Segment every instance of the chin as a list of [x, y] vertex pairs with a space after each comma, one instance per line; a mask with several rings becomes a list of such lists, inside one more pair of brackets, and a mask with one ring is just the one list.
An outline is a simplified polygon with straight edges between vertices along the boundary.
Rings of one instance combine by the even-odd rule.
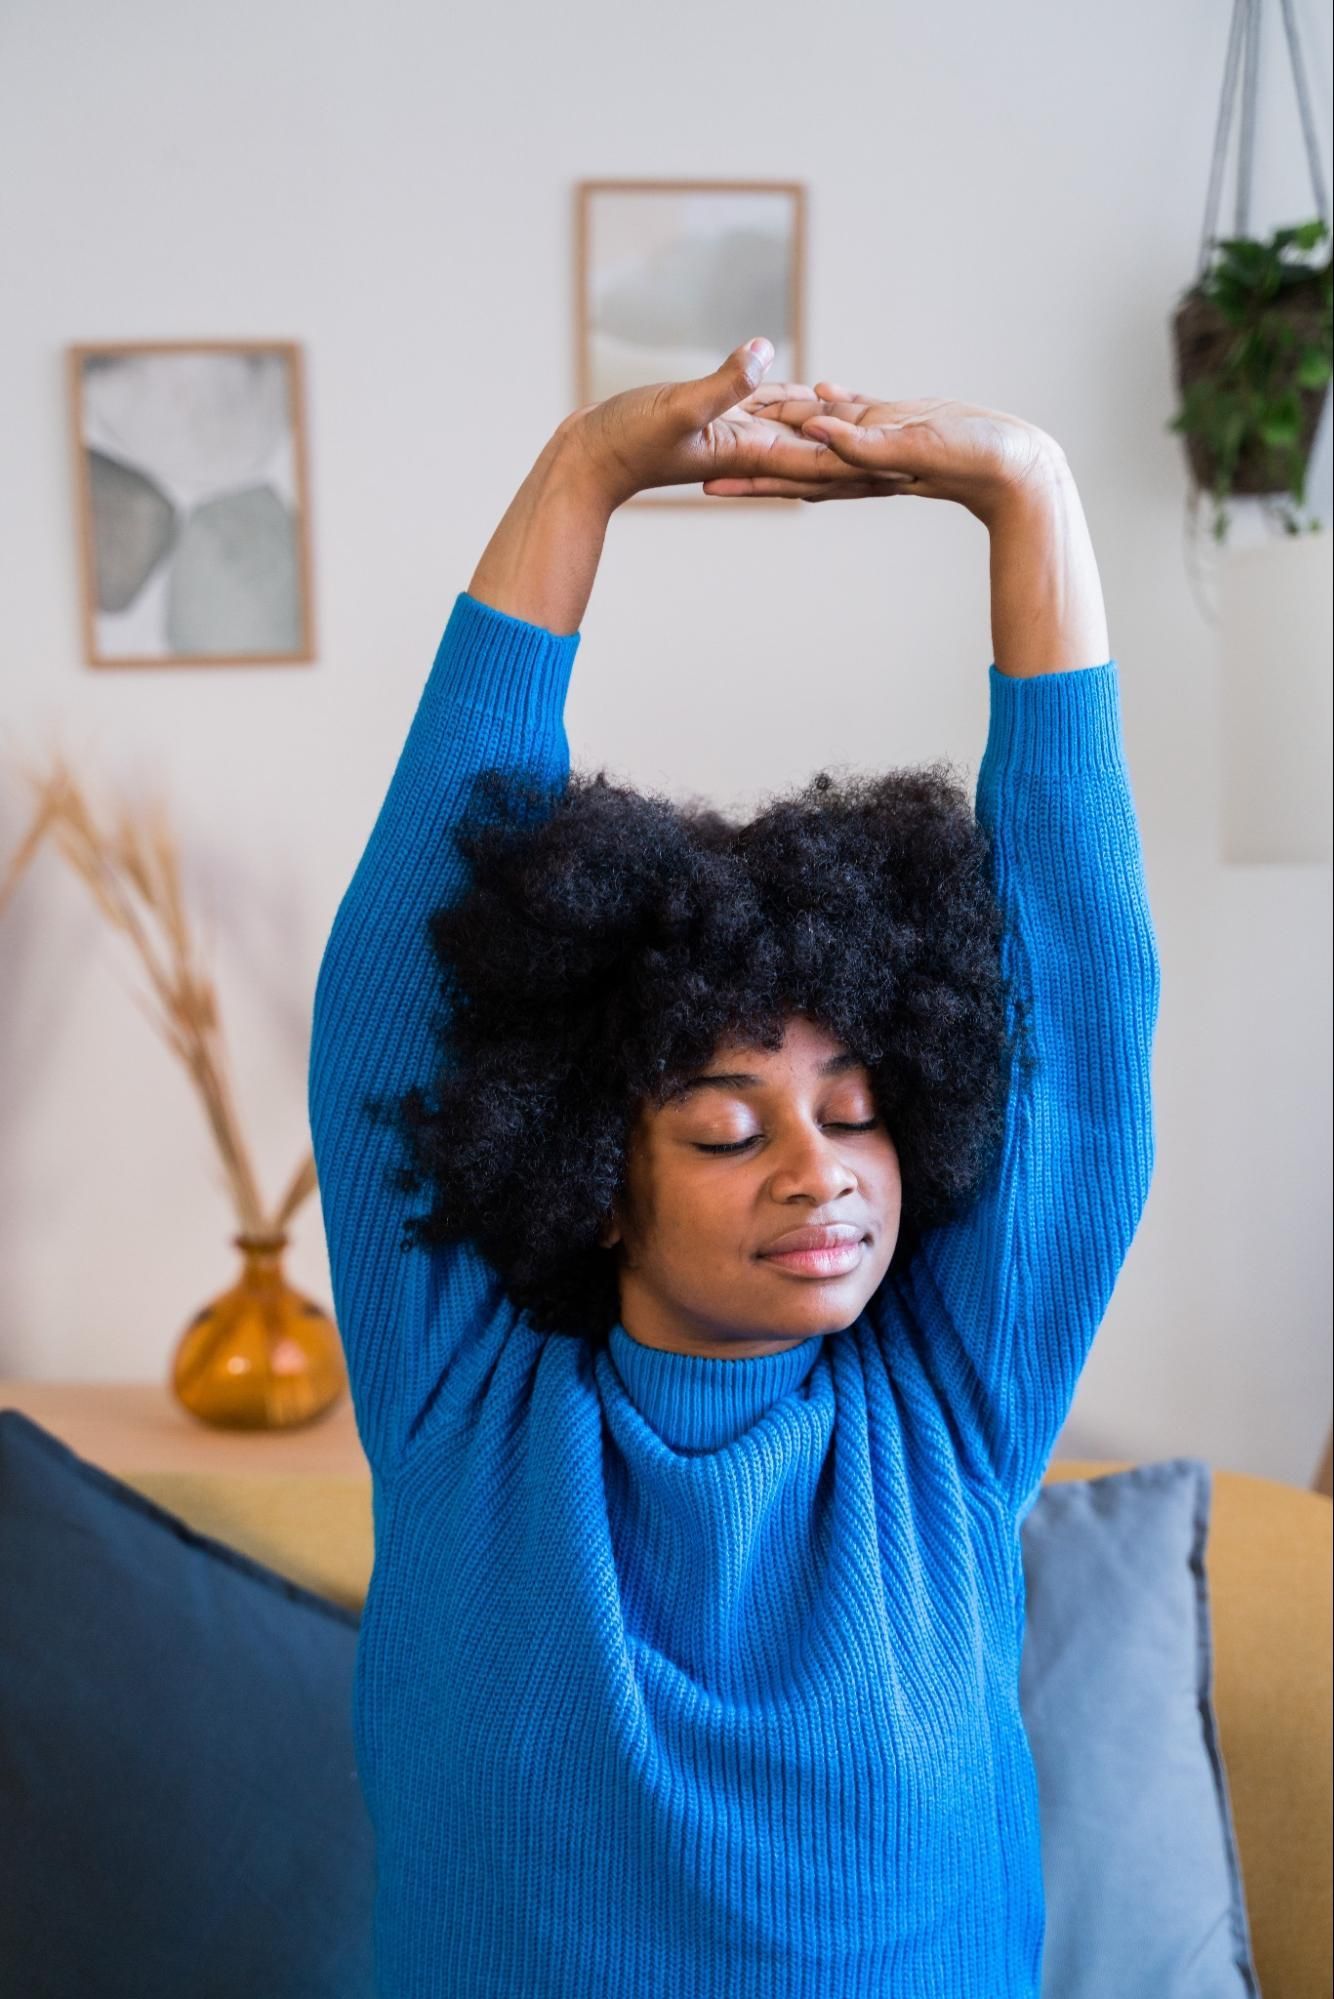
[[[826, 1295], [811, 1297], [784, 1315], [784, 1323], [791, 1328], [796, 1336], [808, 1338], [818, 1334], [831, 1334], [844, 1331], [854, 1325], [864, 1309], [867, 1300], [859, 1295], [841, 1300], [832, 1294], [833, 1285], [822, 1288]], [[817, 1287], [811, 1286], [813, 1294]]]

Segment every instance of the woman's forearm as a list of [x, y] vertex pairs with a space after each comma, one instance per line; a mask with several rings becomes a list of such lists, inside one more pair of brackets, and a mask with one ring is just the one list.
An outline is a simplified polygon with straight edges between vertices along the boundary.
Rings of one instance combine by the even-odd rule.
[[564, 636], [579, 630], [595, 578], [613, 505], [558, 430], [539, 456], [485, 549], [469, 585], [469, 594], [495, 609]]
[[991, 618], [993, 655], [997, 670], [1013, 678], [1105, 664], [1110, 655], [1106, 617], [1098, 569], [1080, 498], [1067, 462], [1057, 453], [1041, 474], [1013, 492], [988, 521], [990, 544]]

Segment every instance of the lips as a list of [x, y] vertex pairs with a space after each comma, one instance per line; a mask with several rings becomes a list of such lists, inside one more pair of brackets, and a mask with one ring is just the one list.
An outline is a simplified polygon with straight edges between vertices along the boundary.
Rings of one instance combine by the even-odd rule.
[[796, 1252], [839, 1248], [859, 1242], [863, 1232], [850, 1224], [835, 1224], [817, 1227], [805, 1227], [789, 1231], [773, 1240], [760, 1254], [766, 1256]]

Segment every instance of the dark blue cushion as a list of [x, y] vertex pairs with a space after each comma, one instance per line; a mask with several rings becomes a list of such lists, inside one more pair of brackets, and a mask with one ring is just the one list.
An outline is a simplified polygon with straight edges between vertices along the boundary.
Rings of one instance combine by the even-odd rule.
[[1206, 1462], [1182, 1457], [1092, 1478], [1043, 1484], [1020, 1526], [1028, 1618], [1021, 1663], [1021, 1708], [1038, 1778], [1047, 1916], [1042, 1992], [1049, 1999], [1258, 1999], [1235, 1833], [1212, 1700], [1213, 1660], [1205, 1557], [1212, 1483]]
[[354, 1764], [350, 1702], [358, 1617], [180, 1522], [12, 1409], [0, 1416], [0, 1993], [35, 1999], [372, 1999], [373, 1839]]

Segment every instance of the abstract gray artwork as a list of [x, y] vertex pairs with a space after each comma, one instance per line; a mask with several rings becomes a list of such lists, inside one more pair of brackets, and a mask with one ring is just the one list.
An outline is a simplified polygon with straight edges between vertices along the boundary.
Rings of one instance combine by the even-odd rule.
[[77, 351], [77, 410], [88, 562], [89, 617], [93, 656], [99, 662], [303, 657], [307, 624], [302, 540], [303, 498], [295, 350], [236, 346]]

